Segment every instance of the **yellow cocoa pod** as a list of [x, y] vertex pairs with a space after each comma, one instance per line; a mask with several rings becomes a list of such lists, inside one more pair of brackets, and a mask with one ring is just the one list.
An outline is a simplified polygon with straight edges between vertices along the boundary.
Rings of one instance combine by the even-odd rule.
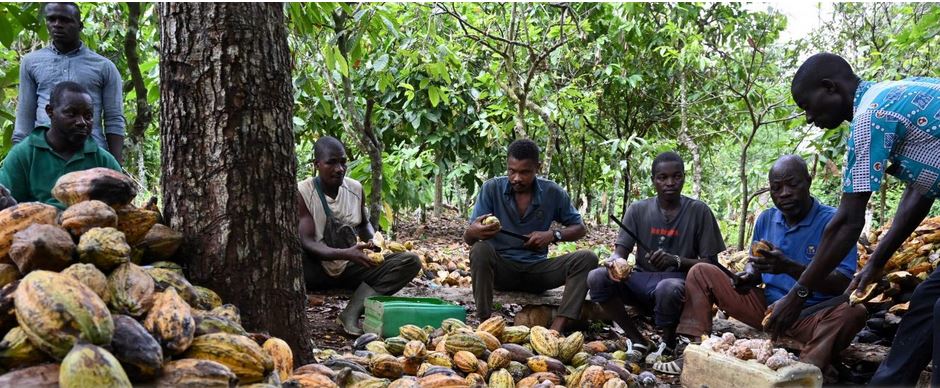
[[435, 374], [423, 377], [419, 379], [420, 388], [465, 388], [468, 386], [465, 379], [457, 375]]
[[423, 343], [427, 343], [429, 335], [422, 329], [415, 325], [407, 324], [399, 327], [399, 332], [400, 336], [408, 340], [414, 340], [419, 341]]
[[195, 336], [221, 332], [233, 334], [243, 335], [247, 336], [248, 334], [242, 326], [225, 318], [223, 318], [206, 314], [194, 314], [194, 318], [196, 326]]
[[143, 323], [145, 327], [170, 355], [178, 355], [187, 349], [193, 341], [195, 332], [195, 324], [190, 307], [179, 296], [174, 289], [170, 288], [163, 292], [154, 294], [154, 302]]
[[752, 244], [750, 251], [751, 256], [756, 257], [763, 257], [759, 250], [769, 251], [773, 249], [768, 244], [763, 241], [757, 241]]
[[426, 357], [426, 362], [432, 365], [445, 367], [448, 368], [452, 368], [453, 366], [450, 358], [446, 353], [442, 352], [434, 351], [436, 352], [429, 352]]
[[117, 226], [118, 217], [113, 208], [101, 201], [95, 200], [90, 200], [77, 203], [64, 210], [59, 217], [61, 226], [74, 236], [79, 237], [92, 228], [99, 227], [113, 227]]
[[489, 368], [493, 369], [497, 369], [504, 368], [508, 367], [511, 360], [511, 354], [507, 349], [499, 348], [492, 351], [489, 356], [487, 362]]
[[169, 259], [177, 250], [181, 244], [183, 239], [183, 234], [166, 226], [158, 223], [153, 225], [141, 240], [134, 245], [134, 249], [140, 250], [145, 263]]
[[461, 328], [467, 328], [467, 325], [463, 321], [453, 318], [447, 318], [441, 322], [441, 327], [445, 334], [450, 334]]
[[238, 380], [236, 375], [226, 366], [214, 361], [201, 359], [187, 358], [168, 362], [164, 365], [162, 373], [156, 382], [157, 388], [200, 388], [204, 387], [223, 388], [233, 387]]
[[467, 351], [477, 356], [482, 356], [486, 349], [486, 344], [480, 338], [473, 334], [467, 333], [452, 333], [454, 334], [449, 334], [445, 342], [445, 349], [450, 354], [454, 354], [460, 351]]
[[109, 271], [121, 264], [129, 261], [130, 247], [125, 240], [123, 233], [114, 228], [107, 227], [105, 228], [92, 228], [81, 236], [77, 249], [80, 262], [93, 264], [100, 269], [105, 272]]
[[419, 359], [423, 360], [427, 354], [427, 350], [425, 345], [422, 341], [412, 340], [407, 343], [404, 349], [403, 353], [404, 357], [412, 359]]
[[141, 318], [152, 307], [155, 284], [152, 278], [140, 267], [132, 263], [128, 262], [120, 265], [108, 276], [108, 286], [109, 304], [115, 312]]
[[396, 357], [390, 355], [383, 354], [374, 356], [370, 362], [370, 370], [374, 376], [381, 378], [389, 378], [396, 379], [402, 376], [403, 372], [403, 366]]
[[520, 326], [509, 326], [505, 327], [502, 334], [500, 338], [502, 343], [524, 344], [529, 341], [530, 334], [530, 330], [528, 327], [519, 325]]
[[477, 373], [468, 373], [465, 379], [467, 385], [471, 387], [482, 386], [486, 386], [486, 380], [481, 374]]
[[26, 229], [34, 224], [47, 224], [54, 225], [56, 221], [57, 209], [52, 206], [37, 202], [27, 202], [3, 209], [0, 213], [0, 263], [13, 264], [10, 259], [9, 254], [15, 234]]
[[100, 200], [110, 205], [129, 204], [137, 194], [136, 185], [129, 177], [122, 173], [108, 168], [99, 167], [90, 169], [68, 173], [59, 177], [51, 192], [54, 197], [65, 205], [70, 206], [82, 201], [93, 200]]
[[72, 348], [78, 338], [96, 344], [105, 345], [111, 342], [114, 329], [113, 320], [104, 302], [90, 289], [72, 277], [48, 271], [38, 270], [30, 273], [20, 281], [14, 295], [16, 315], [19, 325], [33, 344], [48, 354], [60, 359], [66, 355]]
[[379, 340], [370, 342], [365, 345], [366, 350], [376, 354], [392, 354], [388, 350], [385, 342]]
[[222, 301], [219, 295], [212, 290], [205, 287], [198, 286], [194, 286], [196, 293], [196, 297], [195, 306], [191, 306], [205, 310], [211, 310], [222, 306]]
[[515, 384], [514, 380], [511, 374], [505, 369], [497, 369], [490, 375], [490, 379], [487, 385], [491, 388], [514, 388]]
[[262, 349], [272, 358], [274, 369], [278, 374], [281, 381], [285, 381], [291, 376], [293, 369], [293, 355], [290, 346], [284, 341], [276, 337], [272, 337], [263, 342]]
[[407, 251], [406, 246], [402, 244], [397, 242], [390, 242], [386, 244], [388, 245], [387, 246], [390, 251], [394, 253], [399, 253]]
[[498, 339], [502, 336], [504, 328], [506, 327], [506, 322], [504, 317], [498, 316], [493, 316], [483, 322], [478, 326], [478, 330], [484, 331], [489, 333]]
[[565, 363], [570, 363], [575, 354], [576, 354], [582, 350], [584, 342], [584, 338], [582, 332], [574, 332], [567, 337], [559, 344], [558, 355], [559, 360]]
[[491, 351], [500, 347], [501, 344], [499, 340], [488, 332], [479, 330], [473, 334], [481, 339], [484, 343], [487, 349]]
[[75, 246], [71, 236], [63, 229], [55, 225], [35, 224], [15, 234], [9, 254], [11, 259], [15, 264], [20, 273], [26, 273], [38, 269], [53, 271], [60, 271], [67, 267], [71, 262]]
[[115, 207], [118, 218], [117, 229], [125, 234], [127, 243], [131, 245], [137, 245], [146, 235], [157, 222], [160, 218], [159, 212], [154, 211], [142, 208], [137, 208], [132, 205], [125, 205]]
[[117, 359], [106, 350], [94, 345], [83, 343], [78, 343], [68, 353], [60, 365], [59, 380], [60, 388], [109, 387], [133, 387]]
[[45, 353], [31, 343], [23, 330], [19, 327], [14, 327], [5, 335], [0, 343], [0, 365], [6, 369], [15, 369], [38, 364], [49, 359]]
[[478, 368], [478, 360], [474, 354], [470, 352], [466, 351], [457, 351], [453, 356], [454, 363], [458, 369], [462, 371], [467, 373], [476, 371]]
[[237, 376], [242, 383], [253, 383], [262, 381], [267, 374], [273, 370], [274, 366], [272, 358], [254, 341], [248, 337], [225, 333], [212, 333], [195, 338], [184, 354], [184, 357], [211, 360], [226, 366]]
[[534, 356], [529, 358], [526, 363], [530, 370], [534, 372], [555, 372], [566, 373], [565, 365], [556, 359], [549, 357], [539, 355], [541, 356]]
[[539, 326], [533, 326], [530, 331], [530, 343], [535, 351], [536, 353], [550, 357], [558, 357], [558, 341], [546, 328]]
[[614, 378], [607, 380], [607, 381], [603, 386], [603, 388], [627, 388], [629, 387], [627, 383], [618, 377], [619, 378]]
[[154, 280], [156, 290], [161, 291], [171, 288], [175, 289], [176, 293], [188, 304], [192, 307], [198, 308], [203, 306], [199, 305], [198, 293], [194, 286], [178, 271], [174, 269], [155, 267], [151, 265], [142, 267]]
[[210, 315], [227, 319], [241, 325], [240, 312], [236, 305], [230, 304], [223, 304], [222, 306], [212, 309], [209, 313]]
[[76, 263], [63, 270], [60, 274], [69, 276], [77, 280], [89, 288], [105, 302], [109, 301], [107, 278], [99, 269], [92, 264]]
[[284, 381], [283, 386], [288, 387], [317, 388], [337, 388], [339, 387], [330, 377], [316, 373], [309, 373], [307, 374], [301, 374], [295, 375]]
[[491, 216], [486, 217], [482, 222], [483, 225], [490, 225], [495, 224], [499, 225], [500, 223], [499, 219], [496, 217], [491, 215]]

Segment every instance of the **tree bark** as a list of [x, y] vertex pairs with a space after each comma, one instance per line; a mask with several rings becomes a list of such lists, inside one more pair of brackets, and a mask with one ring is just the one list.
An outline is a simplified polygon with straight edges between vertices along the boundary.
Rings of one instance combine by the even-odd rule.
[[296, 167], [292, 122], [292, 80], [283, 3], [158, 3], [161, 25], [160, 59], [162, 168], [164, 215], [169, 225], [186, 236], [178, 257], [190, 280], [219, 292], [223, 300], [239, 306], [246, 329], [253, 332], [267, 332], [288, 342], [301, 363], [312, 360], [312, 345], [308, 321], [305, 315], [305, 289], [302, 274], [302, 252], [298, 237], [296, 208]]
[[444, 169], [442, 153], [438, 152], [436, 164], [437, 168], [437, 171], [435, 175], [434, 190], [434, 205], [433, 210], [435, 218], [439, 218], [442, 216], [443, 200], [443, 175], [445, 174]]
[[697, 199], [701, 197], [701, 192], [702, 188], [701, 183], [702, 179], [701, 154], [698, 144], [691, 138], [688, 131], [687, 108], [687, 83], [684, 71], [680, 73], [680, 124], [679, 141], [690, 151], [692, 158], [692, 197]]
[[143, 79], [139, 65], [139, 56], [137, 52], [137, 36], [139, 29], [139, 18], [141, 11], [139, 3], [127, 3], [128, 10], [127, 19], [127, 28], [124, 41], [124, 51], [133, 87], [135, 92], [136, 112], [134, 121], [128, 133], [128, 139], [137, 157], [138, 180], [144, 189], [149, 189], [143, 150], [144, 136], [146, 130], [152, 120], [152, 111], [147, 100], [148, 92]]

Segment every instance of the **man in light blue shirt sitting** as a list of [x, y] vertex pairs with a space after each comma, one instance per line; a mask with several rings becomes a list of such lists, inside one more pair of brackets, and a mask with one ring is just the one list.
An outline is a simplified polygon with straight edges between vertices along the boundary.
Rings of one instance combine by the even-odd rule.
[[[697, 264], [688, 273], [686, 283], [686, 302], [677, 331], [694, 339], [711, 332], [713, 303], [732, 317], [752, 327], [764, 329], [762, 321], [768, 309], [775, 309], [774, 304], [788, 293], [808, 266], [816, 260], [824, 229], [836, 212], [834, 208], [821, 204], [810, 195], [811, 178], [804, 160], [798, 156], [788, 155], [777, 160], [769, 174], [770, 195], [775, 207], [762, 212], [755, 225], [753, 240], [767, 244], [750, 257], [746, 269], [731, 280], [716, 267], [708, 264]], [[814, 364], [824, 371], [864, 326], [867, 313], [862, 305], [849, 306], [844, 297], [838, 297], [848, 285], [857, 263], [857, 251], [853, 249], [841, 257], [838, 267], [827, 275], [824, 285], [814, 292], [799, 295], [806, 309], [801, 311], [795, 324], [785, 332], [787, 336], [803, 343], [799, 358], [804, 362]], [[764, 289], [754, 287], [763, 283]]]
[[122, 151], [125, 132], [125, 119], [123, 113], [122, 81], [119, 71], [111, 61], [87, 48], [79, 38], [83, 27], [79, 7], [74, 3], [48, 3], [43, 5], [43, 14], [53, 44], [24, 56], [21, 62], [18, 102], [12, 143], [18, 143], [28, 137], [36, 127], [49, 127], [51, 121], [45, 111], [53, 87], [61, 82], [70, 81], [78, 83], [89, 91], [94, 109], [91, 136], [99, 146], [110, 152], [118, 162], [122, 163]]

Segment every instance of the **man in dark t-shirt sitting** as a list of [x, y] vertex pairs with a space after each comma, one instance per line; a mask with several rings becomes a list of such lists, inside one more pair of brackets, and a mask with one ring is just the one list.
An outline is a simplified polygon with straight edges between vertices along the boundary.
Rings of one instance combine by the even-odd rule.
[[[645, 309], [652, 310], [656, 326], [663, 331], [663, 337], [668, 348], [674, 349], [676, 344], [675, 330], [685, 301], [685, 274], [692, 266], [701, 262], [717, 262], [717, 256], [725, 247], [717, 222], [711, 210], [705, 203], [681, 195], [684, 179], [684, 162], [676, 152], [665, 152], [656, 157], [652, 165], [652, 182], [658, 195], [632, 204], [623, 217], [623, 222], [641, 241], [641, 245], [622, 229], [615, 244], [615, 252], [604, 262], [605, 268], [593, 269], [588, 278], [591, 300], [600, 304], [605, 311], [624, 331], [626, 336], [636, 344], [645, 347], [648, 343], [624, 309], [624, 302], [636, 304]], [[618, 279], [610, 269], [623, 262], [636, 245], [636, 262], [632, 272], [624, 279]], [[644, 249], [644, 245], [652, 251]]]

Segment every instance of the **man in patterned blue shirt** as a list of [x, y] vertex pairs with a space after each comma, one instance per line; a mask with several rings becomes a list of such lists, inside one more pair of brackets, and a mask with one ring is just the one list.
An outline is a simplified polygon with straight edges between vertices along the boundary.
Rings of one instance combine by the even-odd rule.
[[[844, 59], [834, 54], [820, 53], [809, 58], [796, 73], [790, 87], [796, 104], [806, 111], [807, 122], [826, 129], [837, 128], [843, 121], [850, 120], [851, 124], [840, 206], [825, 230], [815, 258], [788, 294], [775, 305], [768, 329], [778, 334], [790, 328], [797, 318], [807, 297], [822, 286], [825, 278], [854, 245], [864, 227], [864, 210], [872, 192], [880, 190], [886, 172], [905, 182], [906, 186], [890, 229], [880, 241], [865, 267], [855, 277], [847, 290], [862, 290], [867, 285], [878, 280], [887, 261], [927, 215], [940, 191], [940, 78], [909, 78], [899, 81], [863, 82]], [[890, 352], [872, 379], [871, 385], [914, 385], [933, 356], [934, 365], [940, 365], [940, 333], [935, 332], [940, 323], [935, 321], [934, 312], [940, 309], [940, 271], [935, 271], [914, 291], [908, 313], [904, 316]], [[940, 385], [940, 373], [934, 373], [932, 386]]]

